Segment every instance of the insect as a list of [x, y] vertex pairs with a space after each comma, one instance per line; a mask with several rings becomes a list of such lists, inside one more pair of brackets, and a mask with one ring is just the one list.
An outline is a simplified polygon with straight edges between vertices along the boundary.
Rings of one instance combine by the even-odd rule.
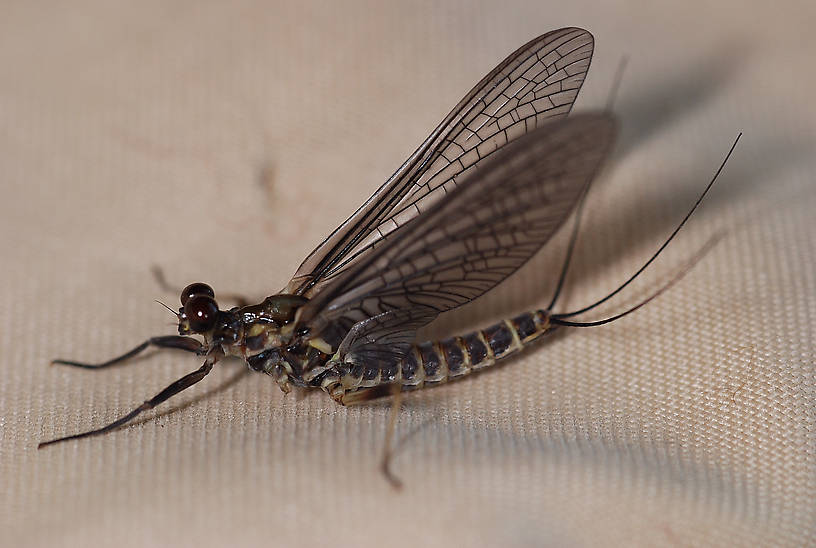
[[181, 291], [177, 335], [153, 337], [121, 356], [97, 365], [58, 359], [55, 363], [87, 368], [103, 368], [135, 356], [150, 346], [184, 350], [204, 358], [204, 363], [122, 417], [101, 428], [40, 443], [39, 447], [111, 431], [202, 380], [222, 356], [239, 356], [253, 370], [270, 375], [285, 393], [293, 387], [322, 389], [336, 402], [347, 405], [444, 383], [490, 366], [562, 326], [592, 326], [616, 320], [656, 297], [667, 286], [628, 311], [598, 322], [581, 322], [568, 319], [597, 307], [626, 286], [666, 247], [705, 194], [654, 256], [624, 284], [602, 300], [573, 312], [553, 313], [577, 234], [578, 214], [554, 296], [548, 308], [525, 313], [477, 331], [437, 341], [415, 343], [416, 331], [442, 313], [479, 297], [519, 268], [547, 242], [582, 201], [591, 182], [613, 145], [616, 121], [606, 112], [568, 116], [587, 73], [595, 44], [591, 33], [579, 28], [564, 28], [539, 36], [514, 52], [478, 83], [407, 160], [402, 166], [354, 213], [307, 257], [284, 290], [257, 304], [220, 309], [211, 286], [195, 282]]

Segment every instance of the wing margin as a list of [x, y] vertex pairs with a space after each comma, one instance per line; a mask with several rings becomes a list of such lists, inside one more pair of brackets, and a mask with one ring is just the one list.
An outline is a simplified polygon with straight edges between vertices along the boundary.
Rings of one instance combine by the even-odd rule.
[[513, 140], [529, 132], [549, 118], [563, 116], [569, 112], [584, 80], [592, 57], [594, 42], [592, 35], [584, 29], [570, 27], [556, 30], [537, 37], [519, 48], [483, 78], [459, 103], [410, 157], [370, 198], [307, 257], [287, 286], [285, 292], [313, 296], [331, 279], [361, 259], [397, 229], [414, 218], [456, 186], [456, 179], [474, 169], [483, 159]]

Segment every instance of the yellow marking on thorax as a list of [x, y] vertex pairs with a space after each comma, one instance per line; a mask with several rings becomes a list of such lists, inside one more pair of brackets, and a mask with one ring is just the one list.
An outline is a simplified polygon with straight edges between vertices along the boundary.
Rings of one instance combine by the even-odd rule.
[[309, 340], [308, 345], [316, 349], [325, 354], [332, 355], [333, 351], [332, 347], [325, 341], [321, 338], [317, 337]]
[[267, 326], [257, 323], [251, 326], [249, 330], [246, 334], [247, 337], [252, 337], [257, 336], [268, 330], [267, 329]]

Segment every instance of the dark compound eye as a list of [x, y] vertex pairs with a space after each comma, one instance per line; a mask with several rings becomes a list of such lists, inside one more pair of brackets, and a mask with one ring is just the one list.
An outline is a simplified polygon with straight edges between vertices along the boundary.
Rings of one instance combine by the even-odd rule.
[[216, 301], [212, 296], [204, 294], [195, 294], [187, 299], [184, 308], [184, 313], [190, 325], [190, 329], [194, 332], [200, 333], [208, 331], [214, 327], [217, 315], [219, 310]]
[[215, 295], [213, 290], [208, 284], [197, 282], [189, 285], [184, 288], [181, 293], [180, 299], [182, 306], [185, 306], [188, 300], [195, 295], [206, 295], [213, 298]]

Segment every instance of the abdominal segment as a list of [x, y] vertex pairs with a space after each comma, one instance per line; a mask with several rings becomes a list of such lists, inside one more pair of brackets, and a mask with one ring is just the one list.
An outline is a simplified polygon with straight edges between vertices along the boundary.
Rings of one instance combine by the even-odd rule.
[[335, 400], [346, 405], [362, 402], [392, 394], [397, 390], [408, 391], [441, 384], [495, 364], [499, 360], [515, 353], [554, 329], [549, 320], [549, 315], [542, 309], [499, 322], [484, 329], [436, 341], [428, 341], [414, 345], [400, 363], [385, 366], [374, 363], [356, 365], [346, 368], [336, 377], [326, 378], [322, 386]]

